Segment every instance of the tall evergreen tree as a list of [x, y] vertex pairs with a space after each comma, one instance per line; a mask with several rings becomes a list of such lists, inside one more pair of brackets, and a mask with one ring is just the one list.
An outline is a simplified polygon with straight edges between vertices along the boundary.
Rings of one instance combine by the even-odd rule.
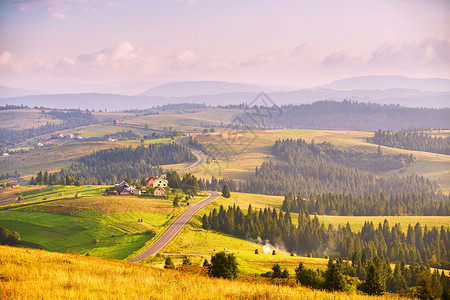
[[223, 187], [222, 192], [222, 196], [226, 198], [230, 198], [231, 196], [231, 195], [228, 185], [225, 184]]
[[364, 291], [370, 295], [383, 295], [386, 289], [385, 284], [380, 275], [380, 273], [378, 269], [372, 261], [367, 271], [366, 279], [363, 284], [363, 291]]

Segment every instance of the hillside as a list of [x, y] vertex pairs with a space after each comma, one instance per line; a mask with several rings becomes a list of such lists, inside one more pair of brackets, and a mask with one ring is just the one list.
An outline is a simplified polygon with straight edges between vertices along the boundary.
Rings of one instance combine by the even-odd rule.
[[383, 297], [371, 297], [354, 294], [338, 293], [330, 293], [312, 290], [302, 287], [288, 287], [257, 283], [252, 283], [219, 279], [184, 273], [174, 270], [163, 270], [152, 267], [126, 262], [67, 254], [53, 253], [40, 250], [23, 249], [4, 246], [0, 246], [0, 263], [2, 267], [0, 271], [0, 299], [52, 299], [56, 298], [99, 299], [267, 299], [335, 299], [336, 297], [348, 299], [402, 299], [390, 294]]

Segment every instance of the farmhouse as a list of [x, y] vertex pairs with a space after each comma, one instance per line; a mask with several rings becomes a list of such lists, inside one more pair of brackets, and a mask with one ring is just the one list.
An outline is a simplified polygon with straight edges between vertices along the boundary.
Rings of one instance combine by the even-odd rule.
[[119, 140], [119, 138], [115, 136], [110, 136], [108, 139], [109, 142], [114, 142]]
[[154, 191], [154, 196], [166, 196], [166, 193], [165, 189], [161, 187], [157, 187]]
[[159, 187], [167, 187], [168, 185], [168, 181], [160, 177], [158, 179], [152, 182], [152, 186], [156, 188]]
[[6, 182], [5, 187], [10, 187], [12, 188], [18, 186], [18, 182], [16, 181], [12, 181], [7, 183]]
[[150, 176], [150, 177], [146, 179], [146, 185], [148, 186], [152, 186], [152, 183], [158, 179], [158, 178]]

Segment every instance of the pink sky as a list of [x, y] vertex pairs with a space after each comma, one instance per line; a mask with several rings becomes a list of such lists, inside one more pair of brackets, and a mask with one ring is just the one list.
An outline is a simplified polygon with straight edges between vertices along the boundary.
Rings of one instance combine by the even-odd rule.
[[439, 77], [450, 78], [450, 2], [442, 0], [412, 1], [381, 0], [375, 1], [354, 0], [328, 1], [283, 1], [177, 0], [173, 1], [111, 0], [0, 0], [0, 85], [51, 92], [116, 91], [126, 93], [134, 93], [163, 82], [190, 80], [218, 80], [266, 85], [310, 87], [343, 78], [364, 75], [397, 75], [419, 78]]

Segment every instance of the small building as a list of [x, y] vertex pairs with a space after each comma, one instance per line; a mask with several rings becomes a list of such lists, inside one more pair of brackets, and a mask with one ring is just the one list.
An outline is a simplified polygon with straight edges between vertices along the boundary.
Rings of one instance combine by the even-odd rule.
[[108, 139], [109, 142], [115, 142], [119, 140], [119, 138], [115, 136], [110, 136]]
[[152, 183], [159, 178], [155, 177], [150, 176], [150, 177], [146, 179], [146, 185], [148, 186], [152, 186]]
[[160, 177], [158, 179], [152, 182], [152, 187], [156, 188], [159, 187], [167, 187], [168, 185], [168, 181]]
[[1, 156], [5, 156], [5, 157], [10, 155], [10, 154], [5, 152], [1, 154], [3, 155]]
[[16, 181], [13, 181], [9, 182], [5, 184], [5, 187], [9, 187], [13, 188], [17, 186], [18, 186], [18, 182]]
[[166, 193], [165, 189], [161, 187], [157, 187], [154, 191], [154, 196], [166, 196]]

